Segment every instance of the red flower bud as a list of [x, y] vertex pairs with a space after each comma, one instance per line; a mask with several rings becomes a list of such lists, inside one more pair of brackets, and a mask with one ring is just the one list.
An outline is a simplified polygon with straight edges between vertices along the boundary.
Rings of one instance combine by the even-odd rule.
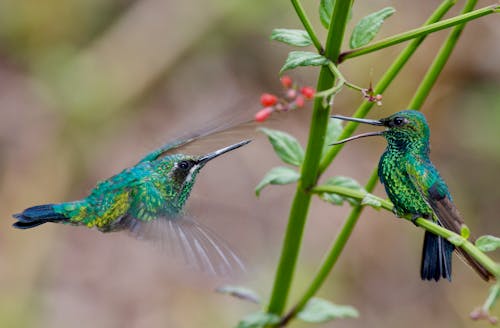
[[273, 112], [273, 108], [271, 107], [265, 107], [256, 113], [255, 118], [256, 121], [259, 122], [263, 122], [268, 118], [269, 118], [272, 112]]
[[284, 86], [282, 87], [288, 88], [292, 87], [293, 81], [290, 76], [285, 75], [280, 78], [281, 84]]
[[304, 97], [300, 95], [296, 97], [295, 102], [296, 106], [299, 108], [303, 107], [305, 102]]
[[295, 98], [297, 95], [297, 91], [294, 89], [288, 89], [286, 93], [286, 97], [289, 99], [295, 99]]
[[315, 91], [312, 87], [308, 86], [305, 86], [300, 89], [301, 94], [307, 99], [312, 99], [314, 97]]
[[261, 95], [260, 100], [261, 104], [266, 107], [275, 105], [276, 104], [278, 99], [277, 98], [275, 95], [267, 93], [265, 93]]

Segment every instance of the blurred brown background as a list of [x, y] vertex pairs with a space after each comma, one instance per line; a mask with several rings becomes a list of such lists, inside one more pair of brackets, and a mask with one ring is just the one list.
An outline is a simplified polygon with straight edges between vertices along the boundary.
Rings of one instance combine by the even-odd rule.
[[[11, 229], [11, 214], [31, 205], [70, 200], [84, 196], [97, 182], [135, 163], [138, 158], [173, 137], [200, 126], [214, 114], [244, 99], [252, 99], [236, 110], [257, 111], [259, 93], [280, 91], [277, 73], [290, 48], [267, 40], [272, 27], [301, 28], [290, 4], [286, 1], [56, 0], [0, 0], [0, 260], [0, 327], [232, 327], [243, 316], [258, 309], [253, 305], [212, 292], [220, 284], [243, 284], [269, 297], [294, 186], [276, 187], [265, 189], [257, 200], [252, 190], [266, 171], [280, 162], [263, 136], [257, 134], [252, 144], [212, 163], [201, 173], [190, 202], [191, 211], [231, 244], [247, 264], [248, 273], [234, 278], [212, 278], [176, 264], [144, 244], [121, 234], [104, 235], [95, 231], [58, 225], [45, 225], [27, 232]], [[500, 32], [498, 16], [492, 15], [469, 24], [442, 76], [424, 107], [432, 129], [432, 155], [474, 235], [499, 234], [500, 100]], [[322, 325], [328, 327], [483, 327], [468, 320], [468, 313], [486, 297], [488, 286], [456, 259], [453, 283], [420, 282], [419, 273], [422, 231], [388, 213], [367, 208], [336, 267], [319, 295], [337, 303], [355, 305], [362, 317]], [[348, 207], [336, 207], [314, 200], [290, 300], [302, 293], [348, 212]], [[447, 32], [432, 34], [384, 96], [384, 106], [375, 108], [370, 116], [380, 118], [405, 107]], [[386, 6], [395, 6], [398, 12], [386, 22], [379, 37], [393, 34], [421, 25], [439, 1], [356, 1], [350, 29], [362, 16]], [[380, 138], [348, 144], [325, 177], [349, 174], [364, 184], [385, 146]], [[399, 50], [400, 46], [346, 62], [341, 69], [352, 82], [365, 86], [379, 78]], [[276, 126], [297, 136], [304, 144], [308, 129], [309, 111], [304, 110], [279, 121]], [[337, 98], [334, 111], [350, 115], [361, 101], [360, 95], [346, 88]], [[317, 69], [294, 70], [292, 76], [306, 84], [315, 85]], [[325, 34], [316, 16], [318, 1], [304, 1], [318, 31]], [[375, 193], [386, 197], [380, 186]], [[462, 0], [451, 13], [458, 13]], [[293, 327], [306, 326], [294, 321]], [[492, 2], [480, 1], [480, 7]]]

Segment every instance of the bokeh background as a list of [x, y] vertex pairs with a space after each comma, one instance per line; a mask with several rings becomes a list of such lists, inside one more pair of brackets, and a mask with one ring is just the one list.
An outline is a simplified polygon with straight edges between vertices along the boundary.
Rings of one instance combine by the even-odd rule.
[[[212, 292], [222, 284], [242, 284], [259, 292], [265, 299], [269, 296], [294, 186], [267, 188], [258, 200], [252, 190], [268, 169], [280, 163], [262, 134], [248, 132], [255, 142], [208, 165], [200, 175], [189, 203], [191, 212], [231, 244], [244, 260], [249, 272], [232, 277], [217, 278], [194, 272], [124, 234], [101, 234], [92, 230], [50, 224], [28, 231], [13, 230], [11, 214], [31, 205], [71, 200], [84, 196], [98, 182], [135, 163], [142, 155], [176, 136], [197, 128], [228, 108], [251, 115], [258, 109], [258, 98], [261, 92], [280, 92], [278, 72], [290, 48], [268, 40], [272, 27], [301, 28], [288, 1], [58, 0], [0, 0], [0, 218], [0, 327], [232, 327], [243, 315], [257, 310], [257, 306]], [[354, 305], [361, 313], [360, 319], [323, 324], [328, 327], [482, 327], [486, 323], [471, 323], [467, 314], [485, 299], [489, 287], [455, 258], [453, 283], [422, 282], [418, 276], [423, 232], [388, 213], [367, 208], [363, 214], [341, 258], [319, 295], [336, 303]], [[448, 183], [458, 205], [474, 235], [499, 234], [500, 100], [500, 31], [498, 17], [492, 14], [468, 25], [452, 57], [423, 109], [432, 128], [432, 158]], [[291, 296], [292, 301], [303, 291], [350, 209], [313, 201]], [[370, 116], [380, 118], [405, 107], [447, 32], [443, 31], [431, 36], [384, 95], [384, 105], [373, 110]], [[398, 12], [386, 22], [379, 38], [421, 25], [439, 1], [356, 1], [349, 29], [364, 15], [392, 4]], [[384, 148], [384, 141], [376, 138], [347, 145], [325, 176], [351, 175], [364, 184]], [[379, 78], [402, 46], [398, 46], [346, 62], [341, 69], [351, 82], [364, 85]], [[278, 119], [274, 126], [292, 133], [304, 144], [308, 132], [309, 109]], [[334, 111], [350, 115], [362, 100], [359, 94], [347, 89], [337, 97]], [[315, 85], [317, 70], [309, 68], [294, 71], [291, 76], [305, 84]], [[318, 31], [325, 34], [316, 16], [318, 1], [304, 1]], [[379, 186], [375, 194], [386, 197]], [[489, 5], [492, 1], [480, 1], [479, 6]], [[291, 326], [306, 326], [295, 321]], [[450, 14], [457, 13], [462, 2]]]

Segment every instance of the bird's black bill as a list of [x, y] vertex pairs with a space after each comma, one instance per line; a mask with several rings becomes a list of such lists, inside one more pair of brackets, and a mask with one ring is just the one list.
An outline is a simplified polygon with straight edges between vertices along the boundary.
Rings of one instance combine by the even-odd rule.
[[[330, 117], [342, 120], [355, 122], [373, 125], [380, 126], [384, 126], [383, 122], [376, 120], [364, 119], [360, 118], [348, 117], [340, 115], [333, 115]], [[379, 131], [381, 132], [370, 132], [364, 133], [354, 136], [341, 140], [335, 142], [330, 145], [337, 145], [361, 138], [374, 136], [378, 136], [383, 135], [383, 132]]]
[[337, 141], [329, 145], [337, 145], [341, 144], [354, 140], [361, 138], [373, 136], [379, 136], [383, 134], [383, 132], [381, 131], [379, 132], [370, 132], [364, 133], [347, 138], [339, 141]]
[[379, 126], [383, 126], [384, 125], [381, 121], [377, 120], [365, 119], [360, 118], [348, 117], [340, 115], [333, 115], [330, 117], [334, 118], [347, 121], [351, 121], [361, 123]]
[[203, 164], [227, 152], [234, 150], [243, 146], [251, 142], [253, 140], [245, 140], [238, 143], [228, 146], [205, 155], [201, 157], [198, 161], [198, 163]]

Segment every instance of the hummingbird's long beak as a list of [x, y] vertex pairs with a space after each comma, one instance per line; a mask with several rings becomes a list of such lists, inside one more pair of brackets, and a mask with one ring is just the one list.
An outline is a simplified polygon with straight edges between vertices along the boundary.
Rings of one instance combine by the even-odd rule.
[[[348, 117], [340, 115], [333, 115], [330, 117], [334, 118], [347, 121], [351, 121], [361, 123], [379, 126], [384, 126], [384, 123], [378, 120], [362, 119], [360, 118]], [[336, 145], [345, 143], [354, 140], [361, 138], [373, 136], [378, 136], [383, 135], [383, 131], [378, 131], [380, 132], [370, 132], [364, 133], [357, 135], [341, 140], [335, 142], [330, 145]]]
[[333, 115], [330, 117], [334, 118], [347, 121], [351, 121], [361, 123], [374, 125], [378, 126], [382, 126], [385, 124], [379, 120], [374, 120], [358, 118], [350, 117], [339, 115]]
[[210, 153], [203, 156], [198, 160], [198, 164], [204, 164], [213, 159], [227, 152], [234, 150], [243, 146], [251, 142], [252, 140], [248, 139], [250, 140], [245, 140], [240, 142], [223, 148]]

